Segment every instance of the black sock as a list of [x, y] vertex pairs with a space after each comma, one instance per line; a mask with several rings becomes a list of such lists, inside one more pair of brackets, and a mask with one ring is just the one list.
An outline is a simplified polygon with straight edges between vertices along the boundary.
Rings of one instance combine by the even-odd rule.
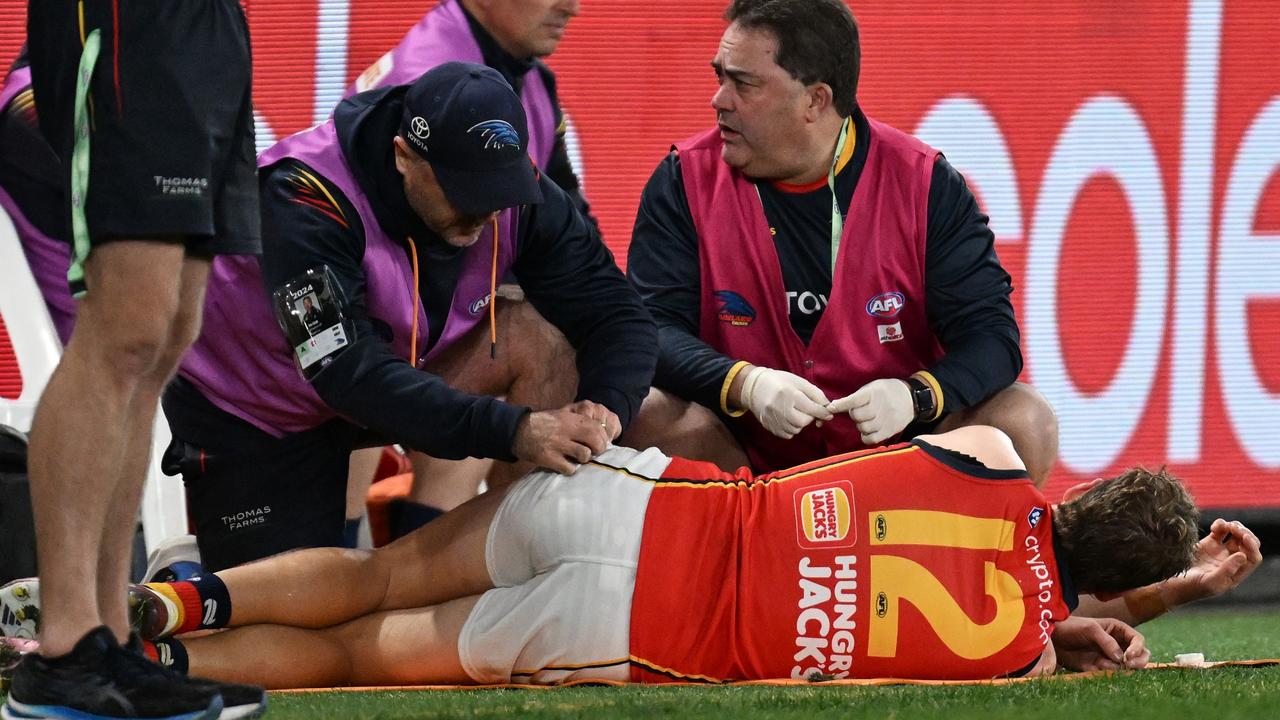
[[199, 629], [222, 628], [228, 625], [231, 614], [231, 602], [227, 588], [220, 578], [214, 573], [203, 575], [196, 575], [188, 580], [170, 583], [150, 583], [148, 587], [172, 600], [182, 609], [181, 620], [171, 634], [179, 634]]
[[351, 548], [356, 548], [359, 543], [359, 531], [363, 517], [351, 518], [345, 520], [343, 535], [343, 541], [344, 547]]
[[179, 640], [172, 638], [144, 643], [144, 649], [148, 657], [157, 663], [185, 675], [189, 670], [189, 657], [184, 645]]
[[194, 585], [199, 593], [202, 601], [202, 614], [200, 628], [225, 628], [229, 623], [232, 605], [228, 590], [222, 580], [215, 574], [210, 574], [196, 576], [187, 581]]
[[398, 498], [391, 501], [388, 506], [390, 530], [393, 539], [397, 539], [410, 533], [444, 514], [444, 510], [436, 507], [414, 502], [406, 499]]

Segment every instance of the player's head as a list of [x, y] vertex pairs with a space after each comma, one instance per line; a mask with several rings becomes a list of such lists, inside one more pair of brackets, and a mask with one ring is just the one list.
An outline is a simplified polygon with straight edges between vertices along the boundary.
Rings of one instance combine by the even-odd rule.
[[304, 307], [306, 310], [310, 310], [314, 308], [312, 299], [308, 296], [309, 297], [304, 297]]
[[522, 59], [547, 56], [555, 51], [570, 20], [580, 12], [580, 0], [465, 0], [464, 4], [468, 10], [493, 37], [501, 47], [513, 56]]
[[483, 229], [501, 209], [542, 201], [538, 178], [527, 152], [528, 134], [525, 111], [514, 91], [496, 70], [477, 64], [450, 62], [433, 68], [412, 83], [404, 94], [401, 127], [394, 141], [396, 167], [403, 177], [405, 194], [411, 208], [433, 232], [452, 245], [463, 248], [475, 242]]
[[[719, 79], [719, 88], [712, 99], [724, 144], [722, 156], [726, 163], [752, 177], [786, 181], [811, 164], [812, 131], [827, 132], [855, 110], [860, 54], [857, 25], [849, 9], [839, 0], [734, 0], [724, 14], [729, 23], [712, 64]], [[823, 151], [829, 153], [832, 139], [824, 136], [821, 143]]]
[[1198, 512], [1191, 497], [1179, 480], [1162, 469], [1154, 473], [1142, 468], [1133, 468], [1114, 478], [1097, 480], [1070, 488], [1054, 511], [1053, 518], [1056, 541], [1064, 554], [1071, 579], [1082, 593], [1118, 593], [1163, 580], [1186, 570], [1193, 563], [1198, 535]]

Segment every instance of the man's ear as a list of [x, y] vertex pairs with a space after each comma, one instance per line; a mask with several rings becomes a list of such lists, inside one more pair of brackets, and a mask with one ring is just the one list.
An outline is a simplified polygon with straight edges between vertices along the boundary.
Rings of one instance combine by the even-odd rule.
[[413, 151], [408, 147], [404, 138], [399, 135], [393, 137], [395, 165], [398, 172], [402, 175], [407, 174], [410, 160], [409, 154]]
[[1082, 495], [1107, 480], [1103, 478], [1098, 478], [1091, 481], [1075, 485], [1067, 489], [1063, 494], [1061, 502], [1068, 502]]
[[834, 109], [834, 100], [832, 88], [825, 83], [820, 82], [806, 88], [806, 95], [808, 103], [806, 110], [806, 119], [811, 122], [816, 122], [829, 109]]

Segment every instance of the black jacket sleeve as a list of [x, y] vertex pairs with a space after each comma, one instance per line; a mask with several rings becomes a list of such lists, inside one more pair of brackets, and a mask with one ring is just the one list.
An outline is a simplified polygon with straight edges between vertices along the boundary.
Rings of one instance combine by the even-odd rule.
[[457, 391], [435, 375], [415, 369], [405, 358], [394, 356], [387, 342], [390, 330], [384, 324], [369, 318], [366, 308], [367, 279], [363, 271], [364, 230], [358, 215], [342, 193], [300, 162], [288, 160], [263, 170], [260, 176], [263, 241], [263, 274], [268, 294], [309, 269], [327, 266], [333, 273], [346, 299], [346, 312], [355, 324], [357, 339], [312, 380], [312, 385], [325, 403], [354, 422], [375, 431], [390, 440], [437, 457], [455, 460], [469, 456], [514, 460], [511, 450], [518, 422], [528, 410], [491, 397], [471, 395]]
[[579, 380], [578, 398], [600, 402], [616, 414], [626, 429], [648, 391], [656, 362], [656, 334], [653, 322], [595, 230], [574, 207], [569, 197], [544, 175], [539, 177], [544, 202], [524, 207], [521, 214], [517, 256], [512, 270], [537, 311], [563, 332], [576, 351]]
[[678, 156], [672, 151], [656, 168], [642, 193], [628, 256], [628, 275], [657, 324], [659, 353], [654, 385], [718, 411], [720, 407], [720, 393], [725, 376], [736, 361], [719, 353], [698, 337], [701, 298], [698, 241], [683, 186]]
[[928, 322], [946, 352], [929, 370], [942, 386], [944, 409], [952, 410], [973, 406], [1014, 382], [1022, 367], [1019, 332], [1010, 299], [1012, 288], [1010, 277], [1000, 264], [994, 248], [994, 236], [971, 191], [958, 171], [940, 155], [934, 166], [928, 203], [926, 251], [926, 301]]

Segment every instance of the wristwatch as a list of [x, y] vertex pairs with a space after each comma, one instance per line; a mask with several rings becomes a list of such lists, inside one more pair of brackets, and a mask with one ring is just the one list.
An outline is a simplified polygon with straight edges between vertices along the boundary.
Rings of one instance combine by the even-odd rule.
[[925, 421], [930, 420], [934, 417], [936, 410], [936, 400], [932, 388], [919, 378], [913, 376], [905, 379], [910, 389], [916, 421]]

